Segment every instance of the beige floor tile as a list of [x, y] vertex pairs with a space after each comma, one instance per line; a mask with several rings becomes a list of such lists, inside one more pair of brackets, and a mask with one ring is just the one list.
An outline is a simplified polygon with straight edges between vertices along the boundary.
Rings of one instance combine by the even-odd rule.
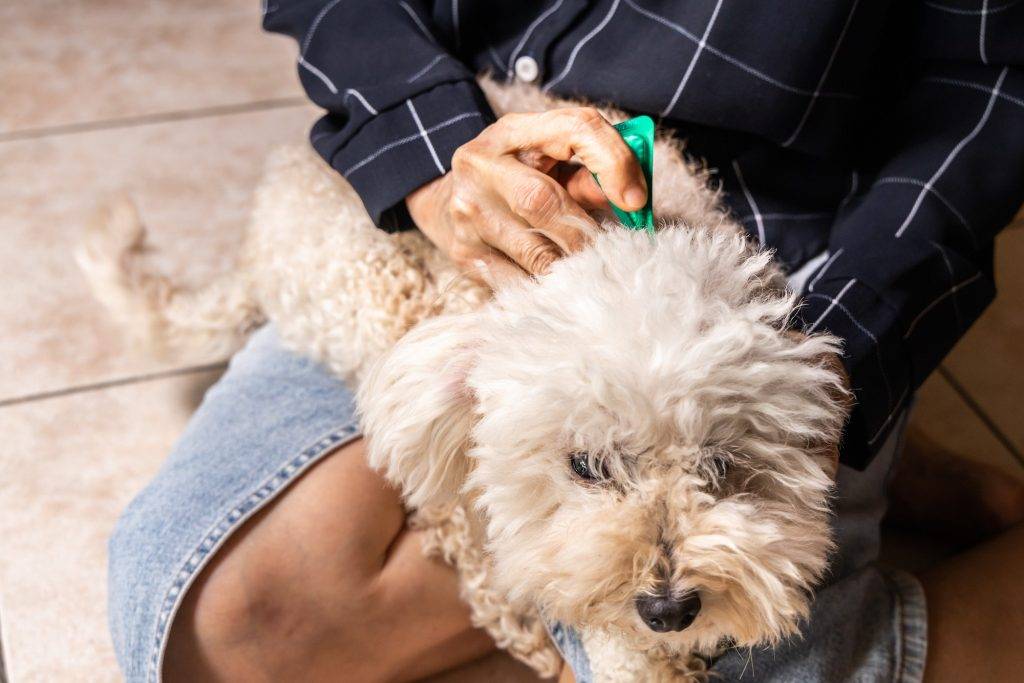
[[302, 94], [295, 67], [296, 47], [291, 39], [263, 33], [260, 27], [260, 3], [255, 0], [22, 0], [0, 3], [0, 83], [4, 83], [0, 106], [0, 133], [279, 98]]
[[178, 378], [135, 384], [2, 408], [0, 412], [0, 540], [0, 610], [2, 614], [5, 655], [11, 682], [62, 681], [114, 681], [119, 679], [106, 625], [106, 539], [120, 510], [155, 472], [205, 388], [216, 376], [208, 372]]
[[999, 292], [996, 300], [971, 329], [950, 355], [945, 364], [953, 376], [1013, 443], [1019, 452], [1024, 451], [1024, 267], [1024, 229], [1015, 228], [1006, 231], [998, 238], [996, 252], [996, 276]]
[[20, 141], [0, 144], [0, 331], [0, 399], [160, 369], [166, 366], [128, 349], [121, 334], [90, 295], [71, 255], [85, 225], [100, 200], [122, 191], [137, 200], [157, 247], [166, 250], [169, 271], [197, 281], [231, 264], [265, 157], [274, 146], [302, 140], [315, 114], [312, 107], [305, 106]]
[[939, 444], [966, 457], [997, 466], [1007, 472], [1024, 480], [1024, 468], [992, 433], [943, 377], [935, 372], [919, 390], [911, 421], [915, 427]]

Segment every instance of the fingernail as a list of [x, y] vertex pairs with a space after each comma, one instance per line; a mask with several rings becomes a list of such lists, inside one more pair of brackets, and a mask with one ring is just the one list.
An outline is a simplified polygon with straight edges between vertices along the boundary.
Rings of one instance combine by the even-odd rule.
[[628, 206], [633, 208], [634, 210], [642, 208], [646, 202], [646, 191], [642, 188], [638, 186], [631, 186], [625, 193], [624, 198], [626, 201]]

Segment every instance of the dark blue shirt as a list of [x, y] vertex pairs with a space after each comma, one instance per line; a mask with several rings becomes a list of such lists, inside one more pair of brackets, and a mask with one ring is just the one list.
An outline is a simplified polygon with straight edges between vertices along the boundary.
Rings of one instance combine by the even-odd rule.
[[993, 298], [992, 249], [994, 236], [1024, 200], [1024, 3], [1020, 0], [759, 0], [755, 2], [634, 0], [268, 0], [263, 26], [299, 41], [299, 75], [310, 97], [328, 112], [311, 130], [312, 145], [354, 186], [375, 222], [387, 231], [412, 227], [402, 200], [413, 190], [447, 171], [454, 151], [495, 119], [473, 79], [484, 70], [506, 79], [530, 80], [555, 93], [611, 103], [633, 113], [648, 113], [689, 140], [689, 151], [716, 169], [730, 209], [754, 239], [775, 249], [784, 266], [794, 270], [818, 255], [798, 321], [807, 330], [828, 330], [845, 340], [845, 360], [858, 401], [843, 442], [842, 461], [862, 468], [885, 439], [910, 396]]

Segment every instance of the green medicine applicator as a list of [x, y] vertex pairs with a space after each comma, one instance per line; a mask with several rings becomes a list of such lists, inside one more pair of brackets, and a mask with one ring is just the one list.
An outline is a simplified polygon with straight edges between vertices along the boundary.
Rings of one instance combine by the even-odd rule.
[[[653, 184], [654, 133], [655, 129], [653, 120], [648, 115], [642, 115], [617, 124], [614, 127], [637, 158], [645, 178], [648, 190], [646, 203], [644, 207], [636, 211], [626, 211], [612, 204], [611, 208], [622, 224], [629, 229], [646, 231], [654, 235], [654, 224], [652, 204]], [[600, 181], [595, 173], [594, 177], [600, 186]]]

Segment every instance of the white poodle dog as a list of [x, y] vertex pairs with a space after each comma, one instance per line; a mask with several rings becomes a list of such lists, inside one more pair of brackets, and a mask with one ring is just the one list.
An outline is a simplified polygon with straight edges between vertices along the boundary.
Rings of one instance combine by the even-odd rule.
[[[721, 208], [703, 170], [685, 161], [679, 143], [663, 137], [656, 144], [653, 197], [660, 228], [654, 237], [607, 222], [592, 246], [555, 264], [550, 274], [501, 289], [493, 297], [458, 273], [418, 232], [390, 235], [375, 229], [350, 186], [306, 149], [284, 149], [271, 158], [237, 269], [201, 290], [183, 291], [150, 270], [143, 255], [143, 230], [130, 206], [118, 205], [94, 228], [79, 258], [98, 295], [135, 332], [166, 349], [222, 355], [234, 349], [262, 320], [274, 321], [287, 345], [319, 360], [357, 387], [370, 462], [401, 490], [417, 524], [430, 531], [428, 549], [457, 566], [475, 622], [542, 675], [554, 675], [559, 662], [543, 623], [562, 622], [581, 633], [597, 681], [704, 679], [704, 658], [729, 645], [773, 644], [797, 631], [832, 545], [828, 518], [833, 469], [826, 445], [837, 442], [846, 412], [844, 381], [825, 358], [839, 349], [835, 338], [785, 333], [796, 302], [767, 252], [755, 250]], [[496, 112], [536, 111], [563, 105], [532, 89], [482, 83]], [[602, 110], [611, 122], [625, 118], [620, 112]]]

